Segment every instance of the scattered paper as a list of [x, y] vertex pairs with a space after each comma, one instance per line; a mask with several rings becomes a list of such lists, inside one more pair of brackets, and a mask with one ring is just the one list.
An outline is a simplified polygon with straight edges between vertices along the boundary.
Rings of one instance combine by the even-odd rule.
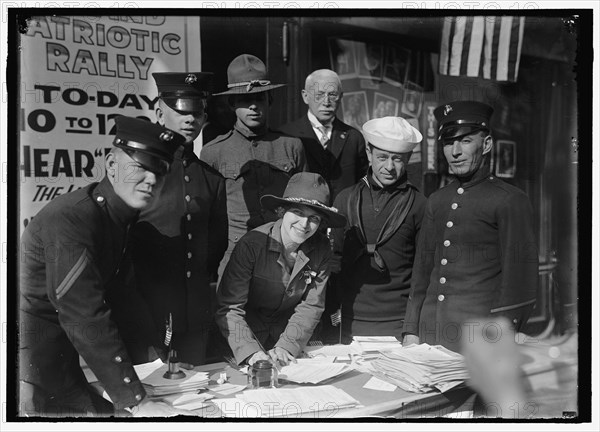
[[229, 383], [225, 383], [220, 385], [214, 386], [210, 386], [209, 389], [210, 391], [221, 394], [222, 395], [230, 395], [246, 389], [247, 385], [237, 385]]
[[337, 345], [321, 346], [309, 346], [305, 347], [304, 351], [308, 356], [312, 358], [321, 357], [334, 357], [349, 358], [353, 355], [360, 355], [361, 353], [360, 349], [357, 345], [352, 345], [335, 344]]
[[397, 386], [382, 380], [376, 377], [372, 377], [363, 387], [367, 389], [392, 392], [396, 390]]
[[393, 336], [353, 336], [353, 342], [356, 342], [360, 347], [362, 353], [376, 352], [380, 352], [401, 347], [401, 343]]
[[205, 393], [191, 392], [186, 393], [169, 395], [162, 397], [159, 399], [178, 409], [186, 410], [190, 411], [200, 409], [209, 405], [205, 402], [215, 396], [210, 394]]
[[339, 363], [334, 363], [321, 361], [318, 359], [298, 359], [296, 363], [292, 363], [286, 366], [283, 366], [279, 372], [279, 378], [298, 383], [306, 383], [317, 384], [338, 376], [352, 370], [347, 364]]
[[265, 417], [296, 416], [300, 414], [334, 410], [358, 406], [358, 402], [344, 391], [332, 386], [317, 386], [315, 387], [302, 387], [291, 389], [266, 389], [248, 390], [234, 398], [216, 399], [212, 401], [221, 411], [224, 417], [238, 417], [242, 418], [255, 417]]

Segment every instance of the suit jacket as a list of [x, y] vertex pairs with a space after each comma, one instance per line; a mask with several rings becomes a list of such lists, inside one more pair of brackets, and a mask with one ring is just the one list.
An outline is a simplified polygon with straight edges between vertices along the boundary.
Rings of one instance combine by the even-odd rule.
[[300, 138], [303, 144], [308, 164], [308, 171], [320, 174], [329, 184], [332, 202], [340, 191], [357, 183], [366, 173], [369, 165], [365, 148], [365, 140], [360, 132], [336, 118], [333, 122], [333, 128], [330, 141], [328, 142], [327, 149], [323, 148], [311, 125], [307, 113], [300, 118], [281, 127], [280, 131], [286, 134]]

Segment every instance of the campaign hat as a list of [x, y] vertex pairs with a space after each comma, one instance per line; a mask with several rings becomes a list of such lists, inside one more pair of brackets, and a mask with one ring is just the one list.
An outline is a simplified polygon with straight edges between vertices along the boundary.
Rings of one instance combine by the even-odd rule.
[[304, 172], [293, 174], [288, 183], [282, 197], [268, 194], [262, 196], [260, 200], [261, 204], [264, 208], [272, 210], [280, 206], [287, 207], [296, 204], [304, 205], [312, 208], [326, 219], [328, 226], [333, 228], [338, 227], [344, 227], [346, 224], [346, 218], [334, 207], [330, 206], [330, 191], [328, 186], [322, 176], [316, 173]]
[[274, 84], [268, 79], [266, 66], [258, 57], [248, 54], [242, 54], [232, 60], [227, 69], [228, 83], [228, 90], [220, 93], [216, 93], [215, 96], [222, 95], [242, 95], [263, 92], [285, 86], [285, 84]]

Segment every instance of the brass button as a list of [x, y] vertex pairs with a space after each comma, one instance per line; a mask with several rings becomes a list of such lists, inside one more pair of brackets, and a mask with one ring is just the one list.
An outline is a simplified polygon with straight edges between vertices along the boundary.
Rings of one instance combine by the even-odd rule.
[[449, 228], [453, 227], [453, 223], [452, 221], [448, 221], [446, 224], [447, 227]]
[[122, 357], [120, 356], [116, 356], [115, 355], [114, 360], [117, 363], [121, 363], [122, 361]]
[[96, 198], [97, 202], [101, 202], [100, 203], [104, 201], [106, 199], [103, 196], [99, 196]]
[[126, 377], [123, 379], [124, 383], [128, 384], [131, 383], [131, 379], [128, 377]]
[[190, 252], [187, 253], [187, 258], [190, 259], [192, 258], [192, 253]]
[[455, 210], [458, 208], [458, 204], [456, 203], [452, 203], [451, 207], [454, 211]]
[[187, 167], [188, 163], [187, 164], [187, 160], [183, 160], [183, 162], [182, 163], [184, 167]]
[[184, 181], [189, 183], [190, 181], [190, 177], [187, 175], [184, 176]]
[[446, 279], [445, 277], [441, 277], [439, 280], [441, 284], [445, 284], [446, 283]]
[[191, 199], [190, 195], [186, 195], [185, 198], [185, 199], [188, 203], [192, 200]]
[[443, 244], [444, 244], [445, 247], [449, 247], [451, 244], [452, 243], [448, 240], [445, 240]]
[[187, 271], [186, 274], [186, 276], [188, 279], [191, 278], [191, 271]]
[[438, 297], [438, 301], [444, 301], [445, 297], [443, 294], [440, 294]]
[[457, 193], [461, 195], [464, 193], [464, 189], [461, 187], [460, 186], [457, 190]]
[[187, 220], [190, 221], [191, 221], [192, 217], [191, 214], [187, 214], [186, 217]]
[[188, 233], [188, 240], [191, 240], [193, 236], [192, 235], [191, 233]]
[[142, 399], [142, 395], [138, 394], [136, 396], [135, 394], [135, 398], [137, 401], [141, 401]]
[[446, 264], [447, 266], [448, 260], [444, 258], [444, 259], [441, 260], [441, 264], [445, 266]]

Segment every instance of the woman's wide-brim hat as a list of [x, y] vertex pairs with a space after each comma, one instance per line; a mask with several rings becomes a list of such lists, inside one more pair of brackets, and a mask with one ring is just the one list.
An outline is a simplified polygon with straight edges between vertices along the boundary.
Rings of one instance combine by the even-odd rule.
[[257, 57], [249, 54], [242, 54], [231, 61], [227, 69], [228, 83], [228, 90], [224, 92], [214, 94], [215, 96], [222, 95], [242, 95], [263, 92], [285, 86], [285, 84], [272, 84], [267, 77], [267, 72], [265, 64]]
[[316, 173], [302, 172], [293, 175], [290, 179], [282, 197], [271, 195], [263, 195], [260, 200], [263, 207], [272, 210], [280, 206], [287, 207], [297, 204], [310, 207], [317, 211], [326, 219], [328, 226], [334, 228], [346, 226], [346, 218], [334, 207], [329, 206], [330, 198], [330, 193], [329, 188], [323, 177]]

